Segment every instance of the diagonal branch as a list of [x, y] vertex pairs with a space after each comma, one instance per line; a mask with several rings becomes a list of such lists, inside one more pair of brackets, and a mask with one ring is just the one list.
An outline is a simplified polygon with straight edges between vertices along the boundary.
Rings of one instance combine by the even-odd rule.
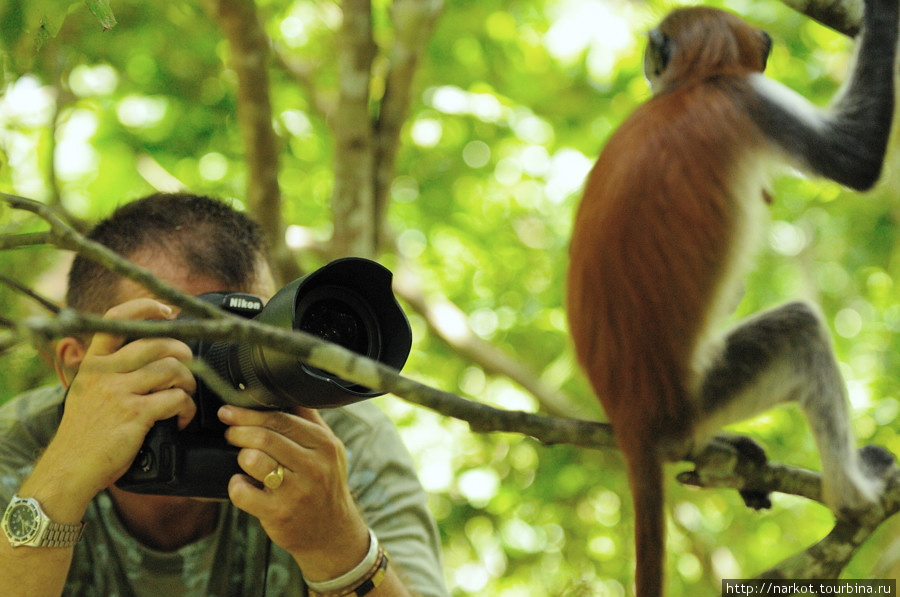
[[831, 579], [838, 578], [858, 549], [871, 535], [884, 519], [879, 517], [862, 522], [852, 519], [839, 519], [828, 535], [805, 551], [798, 553], [759, 575], [759, 579]]
[[63, 309], [56, 318], [30, 317], [18, 324], [23, 334], [48, 338], [95, 333], [134, 337], [169, 337], [185, 340], [201, 339], [262, 345], [294, 355], [303, 362], [349, 381], [397, 395], [413, 403], [467, 422], [475, 432], [510, 432], [528, 435], [546, 444], [568, 443], [588, 447], [614, 447], [614, 441], [609, 425], [597, 422], [549, 417], [526, 412], [500, 409], [469, 400], [448, 392], [438, 390], [402, 376], [394, 369], [304, 332], [264, 324], [251, 319], [233, 317], [214, 320], [136, 321], [109, 320], [97, 315]]
[[222, 317], [222, 312], [214, 308], [210, 304], [179, 292], [154, 276], [148, 271], [133, 264], [101, 244], [91, 241], [61, 220], [48, 206], [34, 200], [0, 192], [0, 198], [13, 208], [28, 211], [40, 217], [50, 225], [50, 230], [46, 234], [46, 240], [59, 248], [75, 251], [103, 265], [118, 275], [129, 278], [142, 285], [162, 300], [166, 300], [192, 314], [215, 318]]
[[0, 250], [4, 250], [44, 245], [52, 243], [51, 233], [45, 232], [37, 232], [35, 233], [27, 233], [11, 235], [4, 235], [0, 236]]
[[[23, 336], [50, 337], [98, 332], [127, 336], [159, 336], [260, 344], [295, 355], [299, 360], [349, 381], [394, 394], [412, 403], [467, 422], [474, 433], [505, 432], [527, 435], [545, 444], [565, 443], [588, 448], [614, 448], [615, 442], [610, 425], [589, 421], [544, 416], [525, 412], [499, 409], [432, 388], [402, 376], [391, 368], [302, 332], [279, 328], [240, 318], [222, 319], [214, 321], [191, 320], [165, 321], [116, 321], [63, 309], [57, 318], [32, 317], [17, 325]], [[725, 442], [715, 441], [694, 459], [699, 469], [680, 478], [705, 487], [722, 487], [791, 493], [817, 501], [821, 499], [821, 479], [816, 473], [782, 465], [750, 462]], [[900, 510], [900, 475], [894, 468], [880, 506], [860, 518], [840, 518], [833, 530], [823, 541], [763, 574], [767, 578], [833, 578], [841, 571], [856, 550], [879, 525]], [[200, 375], [214, 379], [205, 367], [200, 366]], [[10, 345], [8, 336], [1, 339], [4, 346]], [[238, 396], [236, 403], [249, 404]]]
[[[277, 327], [238, 317], [214, 320], [136, 321], [119, 321], [63, 309], [57, 317], [31, 317], [16, 325], [24, 335], [34, 335], [45, 338], [101, 332], [122, 336], [143, 337], [170, 337], [186, 340], [202, 339], [261, 345], [294, 355], [300, 360], [343, 379], [398, 396], [409, 402], [468, 423], [472, 431], [481, 433], [502, 432], [527, 435], [547, 445], [568, 444], [589, 448], [615, 448], [614, 434], [608, 424], [591, 421], [547, 416], [497, 408], [430, 387], [400, 375], [395, 369], [304, 332]], [[720, 436], [697, 455], [684, 460], [695, 463], [697, 470], [678, 476], [681, 481], [698, 486], [787, 493], [821, 502], [821, 479], [818, 473], [779, 464], [754, 462], [733, 448], [729, 436]], [[881, 522], [900, 510], [900, 472], [894, 467], [888, 480], [888, 487], [880, 508], [874, 508], [862, 518], [840, 521], [857, 529], [861, 521], [873, 529]], [[835, 540], [846, 540], [846, 533], [838, 529]]]
[[30, 298], [47, 310], [55, 314], [59, 312], [60, 308], [52, 301], [34, 291], [15, 280], [4, 275], [0, 275], [0, 283], [7, 285], [17, 292]]

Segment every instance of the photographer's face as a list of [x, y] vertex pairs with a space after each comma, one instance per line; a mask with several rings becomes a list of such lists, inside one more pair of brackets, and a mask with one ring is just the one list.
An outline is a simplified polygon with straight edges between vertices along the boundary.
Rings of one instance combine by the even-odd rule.
[[[188, 295], [195, 296], [210, 292], [233, 291], [245, 292], [259, 297], [266, 301], [275, 293], [275, 283], [268, 265], [263, 261], [258, 268], [258, 276], [244, 287], [238, 288], [229, 288], [219, 280], [206, 276], [196, 274], [178, 257], [153, 249], [140, 250], [129, 258], [131, 262], [145, 269], [174, 288]], [[62, 338], [57, 347], [57, 373], [65, 385], [71, 382], [86, 352], [88, 346], [81, 340], [74, 337]], [[143, 286], [129, 279], [120, 279], [116, 293], [117, 303], [121, 303], [138, 298], [157, 298]], [[173, 306], [177, 313], [179, 308]]]

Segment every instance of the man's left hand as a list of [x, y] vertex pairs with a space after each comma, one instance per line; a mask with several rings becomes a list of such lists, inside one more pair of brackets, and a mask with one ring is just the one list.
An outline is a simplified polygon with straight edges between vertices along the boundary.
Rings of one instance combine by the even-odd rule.
[[[250, 410], [233, 406], [223, 406], [218, 415], [227, 426], [226, 439], [240, 449], [237, 462], [247, 475], [235, 475], [229, 482], [229, 497], [236, 506], [259, 519], [265, 531], [274, 543], [291, 553], [307, 578], [314, 581], [334, 578], [350, 570], [364, 558], [369, 544], [368, 529], [350, 493], [347, 478], [347, 460], [344, 446], [315, 410], [297, 407], [290, 412]], [[284, 470], [283, 481], [275, 488], [266, 487], [262, 481], [280, 465]]]

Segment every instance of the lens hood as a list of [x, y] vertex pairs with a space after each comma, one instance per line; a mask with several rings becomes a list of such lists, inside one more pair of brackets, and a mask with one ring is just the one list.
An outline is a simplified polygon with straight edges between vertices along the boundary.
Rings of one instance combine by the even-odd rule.
[[[282, 288], [254, 319], [273, 326], [303, 331], [399, 370], [407, 360], [412, 340], [410, 325], [392, 290], [392, 272], [376, 262], [361, 258], [344, 258], [336, 260]], [[268, 402], [260, 406], [283, 409], [295, 405], [317, 408], [336, 407], [382, 394], [305, 363], [297, 356], [259, 345], [239, 345], [238, 366], [249, 390], [258, 385], [269, 390], [258, 397]]]

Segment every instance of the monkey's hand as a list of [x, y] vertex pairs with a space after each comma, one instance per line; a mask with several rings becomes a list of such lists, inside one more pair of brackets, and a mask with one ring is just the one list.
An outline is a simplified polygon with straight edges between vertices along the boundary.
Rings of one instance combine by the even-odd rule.
[[[730, 436], [726, 438], [721, 438], [733, 446], [741, 456], [757, 466], [765, 466], [768, 462], [767, 456], [763, 447], [753, 439], [745, 436]], [[755, 510], [767, 509], [771, 509], [772, 505], [770, 497], [770, 492], [763, 490], [744, 489], [738, 491], [744, 501], [746, 506]]]
[[[747, 477], [748, 470], [764, 467], [768, 462], [764, 449], [754, 440], [744, 436], [725, 434], [719, 434], [708, 443], [705, 448], [695, 452], [691, 459], [696, 465], [695, 470], [678, 474], [678, 480], [683, 483], [698, 486], [721, 485], [721, 481]], [[762, 488], [745, 486], [739, 493], [747, 506], [756, 510], [771, 508], [770, 491]], [[738, 483], [728, 482], [728, 485], [734, 486]]]

